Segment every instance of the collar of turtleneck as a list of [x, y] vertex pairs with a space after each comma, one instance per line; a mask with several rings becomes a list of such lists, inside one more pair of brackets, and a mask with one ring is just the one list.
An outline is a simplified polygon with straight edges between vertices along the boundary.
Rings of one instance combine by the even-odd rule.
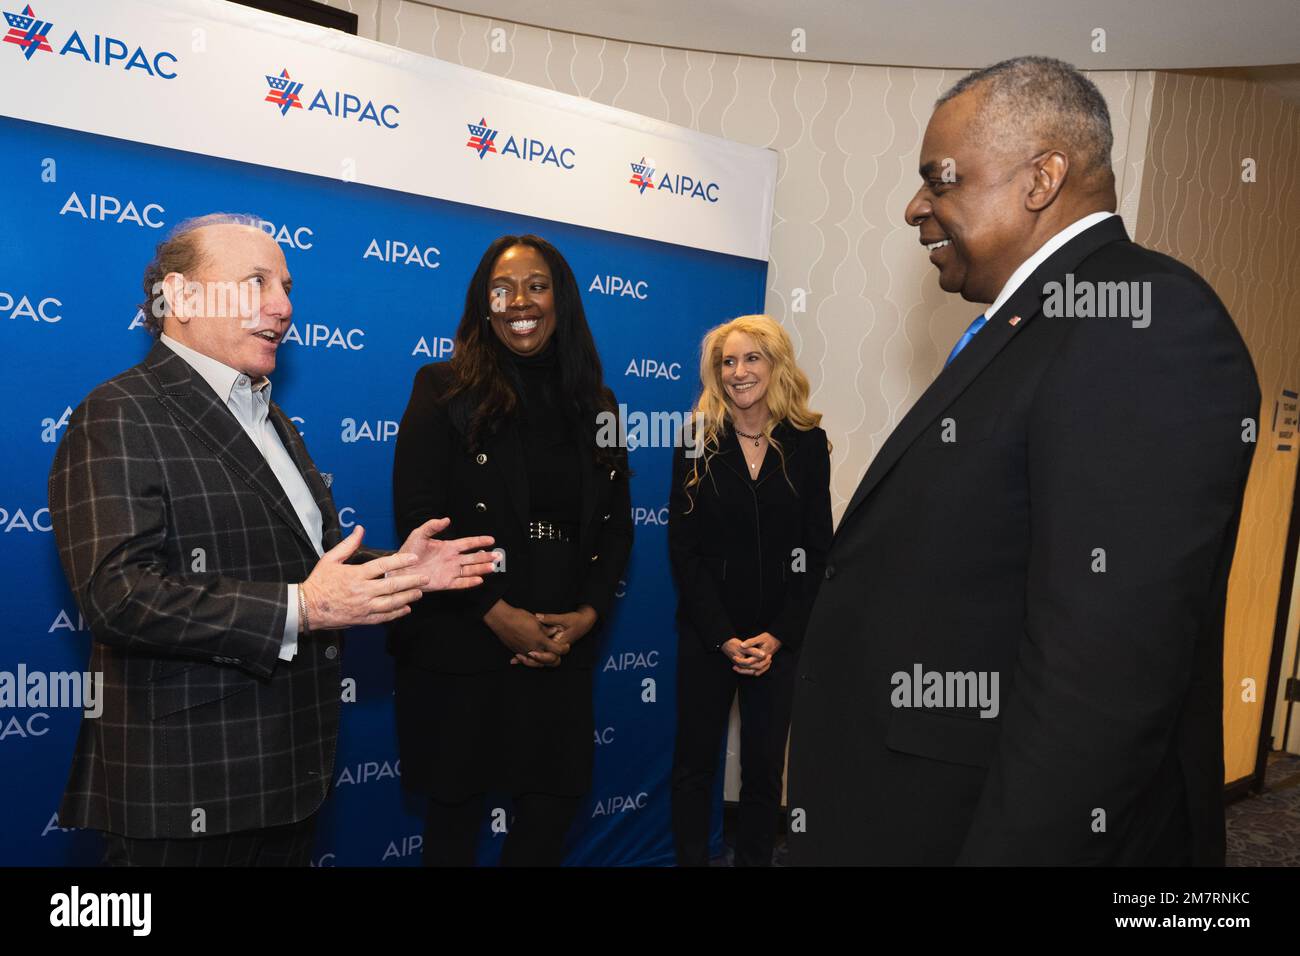
[[554, 369], [557, 365], [557, 350], [554, 335], [539, 352], [526, 355], [519, 355], [502, 346], [505, 355], [522, 372], [527, 372], [534, 369]]

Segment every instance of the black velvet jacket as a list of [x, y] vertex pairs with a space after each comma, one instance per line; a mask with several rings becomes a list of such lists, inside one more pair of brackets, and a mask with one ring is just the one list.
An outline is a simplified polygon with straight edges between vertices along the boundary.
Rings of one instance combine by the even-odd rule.
[[826, 434], [820, 427], [802, 431], [782, 421], [773, 432], [784, 452], [784, 472], [777, 448], [768, 448], [757, 478], [752, 480], [737, 437], [729, 427], [720, 437], [720, 451], [708, 459], [708, 473], [688, 492], [684, 486], [693, 464], [682, 448], [674, 456], [668, 535], [672, 566], [679, 593], [677, 616], [682, 652], [714, 652], [732, 636], [744, 640], [766, 631], [776, 636], [787, 650], [798, 650], [823, 572], [832, 534], [829, 488], [830, 461]]

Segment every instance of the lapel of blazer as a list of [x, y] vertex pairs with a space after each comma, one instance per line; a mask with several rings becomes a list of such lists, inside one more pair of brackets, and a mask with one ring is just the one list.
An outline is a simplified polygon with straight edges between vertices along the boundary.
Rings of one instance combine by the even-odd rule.
[[[1128, 238], [1121, 217], [1113, 216], [1081, 232], [1048, 257], [1018, 288], [999, 309], [995, 317], [976, 334], [950, 365], [946, 366], [891, 433], [872, 461], [840, 520], [836, 535], [845, 527], [851, 515], [874, 490], [912, 444], [970, 385], [1014, 336], [1027, 326], [1041, 310], [1044, 284], [1062, 278], [1101, 246]], [[1013, 326], [1009, 320], [1017, 316], [1021, 319]]]
[[574, 440], [578, 449], [579, 467], [580, 518], [579, 525], [579, 542], [583, 541], [594, 518], [597, 504], [596, 480], [600, 478], [609, 483], [608, 472], [598, 475], [596, 471], [597, 465], [590, 432], [585, 432], [580, 422], [574, 428]]
[[174, 418], [220, 458], [236, 474], [256, 491], [268, 505], [302, 541], [313, 555], [316, 550], [272, 469], [228, 407], [215, 393], [203, 378], [195, 373], [189, 364], [159, 340], [154, 345], [144, 363], [160, 384], [159, 399]]
[[780, 473], [784, 464], [787, 472], [807, 434], [789, 425], [784, 420], [776, 424], [772, 434], [781, 444], [781, 453], [770, 449], [768, 453], [774, 456], [771, 468], [767, 468], [768, 460], [766, 454], [755, 485], [761, 485], [774, 475]]
[[277, 404], [272, 402], [270, 408], [270, 418], [281, 440], [304, 479], [322, 516], [322, 551], [328, 551], [339, 543], [342, 537], [338, 514], [330, 490], [308, 453], [304, 442], [295, 425]]
[[747, 482], [751, 481], [747, 472], [748, 468], [739, 444], [739, 437], [736, 433], [734, 424], [728, 421], [719, 436], [719, 447], [717, 453], [712, 456], [711, 463], [722, 463], [738, 477]]
[[[720, 439], [719, 452], [714, 456], [714, 460], [723, 462], [734, 474], [746, 483], [757, 487], [781, 470], [782, 453], [787, 469], [799, 446], [801, 436], [798, 430], [781, 421], [773, 428], [773, 437], [783, 445], [781, 454], [770, 448], [764, 459], [758, 479], [751, 479], [740, 443], [740, 438], [736, 433], [734, 423], [729, 422]], [[770, 466], [768, 455], [772, 456]]]

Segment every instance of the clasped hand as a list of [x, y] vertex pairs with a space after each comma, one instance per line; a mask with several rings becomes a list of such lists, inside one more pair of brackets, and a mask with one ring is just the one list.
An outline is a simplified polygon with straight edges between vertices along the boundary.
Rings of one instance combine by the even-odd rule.
[[734, 672], [748, 676], [761, 676], [770, 668], [773, 657], [782, 645], [780, 640], [767, 631], [743, 641], [738, 638], [731, 638], [723, 644], [721, 650], [732, 661]]
[[554, 614], [536, 613], [512, 606], [501, 600], [485, 615], [484, 620], [506, 647], [515, 652], [510, 664], [534, 668], [557, 666], [575, 643], [589, 632], [596, 622], [596, 611], [585, 604], [573, 612]]

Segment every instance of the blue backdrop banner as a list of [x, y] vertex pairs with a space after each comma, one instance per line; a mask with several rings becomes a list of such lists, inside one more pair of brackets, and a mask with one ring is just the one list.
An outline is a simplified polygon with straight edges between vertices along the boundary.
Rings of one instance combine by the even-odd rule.
[[[391, 465], [398, 425], [418, 368], [448, 358], [470, 275], [487, 244], [503, 233], [535, 232], [554, 242], [574, 267], [608, 382], [630, 416], [685, 412], [696, 395], [699, 338], [710, 325], [763, 308], [774, 155], [267, 15], [199, 0], [167, 4], [130, 0], [103, 6], [48, 0], [21, 32], [31, 43], [0, 43], [0, 178], [6, 192], [0, 241], [0, 316], [6, 340], [7, 446], [13, 454], [0, 473], [0, 612], [8, 626], [0, 650], [0, 810], [0, 864], [94, 863], [100, 851], [98, 836], [60, 828], [57, 813], [81, 712], [2, 693], [30, 675], [84, 671], [90, 639], [59, 568], [47, 506], [47, 471], [72, 409], [93, 386], [142, 359], [151, 342], [138, 310], [143, 268], [167, 230], [184, 218], [217, 210], [254, 213], [283, 249], [294, 278], [294, 315], [274, 378], [276, 402], [295, 420], [319, 468], [329, 474], [345, 532], [360, 522], [372, 546], [393, 547]], [[668, 782], [674, 731], [675, 597], [668, 567], [665, 523], [671, 449], [650, 436], [631, 452], [635, 545], [596, 667], [595, 782], [575, 825], [567, 860], [576, 864], [671, 863]], [[402, 794], [393, 720], [393, 669], [378, 628], [352, 631], [344, 660], [343, 715], [332, 795], [324, 807], [315, 861], [321, 865], [408, 865], [420, 862], [421, 806]], [[174, 101], [211, 124], [165, 120]], [[483, 858], [495, 856], [502, 841], [484, 822]]]

